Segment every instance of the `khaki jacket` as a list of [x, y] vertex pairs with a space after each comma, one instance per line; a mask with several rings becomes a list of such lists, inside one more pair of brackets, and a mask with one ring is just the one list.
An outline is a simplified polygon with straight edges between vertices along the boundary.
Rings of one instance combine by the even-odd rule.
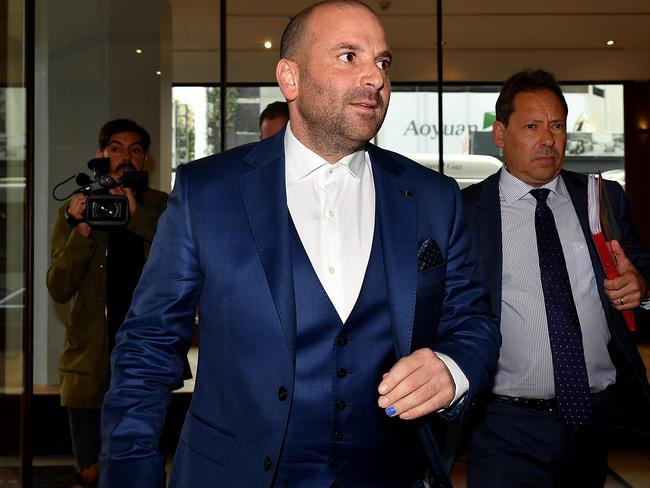
[[[58, 303], [71, 302], [71, 312], [67, 321], [63, 350], [59, 365], [61, 388], [61, 404], [72, 408], [100, 408], [108, 385], [109, 371], [109, 347], [105, 309], [106, 299], [106, 270], [107, 232], [93, 229], [89, 237], [84, 237], [73, 229], [63, 217], [67, 203], [58, 210], [51, 243], [51, 262], [47, 272], [47, 286], [51, 296]], [[144, 204], [139, 205], [125, 228], [145, 240], [144, 251], [147, 258], [160, 215], [166, 207], [168, 195], [163, 192], [149, 189], [143, 193]]]

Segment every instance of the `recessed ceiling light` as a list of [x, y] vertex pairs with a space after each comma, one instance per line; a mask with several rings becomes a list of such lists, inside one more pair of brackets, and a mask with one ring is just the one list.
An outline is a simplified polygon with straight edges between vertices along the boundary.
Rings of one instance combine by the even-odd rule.
[[613, 40], [608, 40], [606, 43], [607, 46], [613, 46], [615, 43], [615, 41]]
[[264, 44], [263, 44], [266, 49], [268, 49], [272, 48], [273, 45], [271, 41], [265, 41]]
[[160, 76], [161, 75], [161, 71], [159, 70], [157, 70], [156, 73], [156, 75]]
[[142, 54], [143, 50], [142, 52], [142, 49], [136, 49], [136, 53], [138, 54]]

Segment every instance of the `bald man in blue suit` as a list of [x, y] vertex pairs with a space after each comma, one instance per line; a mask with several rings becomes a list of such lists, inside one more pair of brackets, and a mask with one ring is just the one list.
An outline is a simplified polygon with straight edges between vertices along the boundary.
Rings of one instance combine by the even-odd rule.
[[288, 127], [273, 137], [180, 167], [166, 213], [162, 216], [153, 249], [112, 357], [112, 384], [104, 402], [101, 477], [103, 486], [160, 487], [164, 461], [156, 449], [172, 389], [179, 383], [198, 305], [201, 336], [195, 389], [173, 463], [170, 485], [180, 487], [391, 487], [449, 486], [448, 467], [441, 454], [440, 425], [461, 415], [474, 395], [488, 386], [490, 372], [495, 368], [500, 340], [495, 317], [489, 313], [486, 294], [478, 278], [472, 244], [463, 224], [459, 189], [455, 182], [403, 157], [368, 144], [383, 122], [391, 92], [388, 77], [391, 55], [382, 26], [372, 10], [360, 2], [335, 0], [315, 5], [294, 17], [285, 31], [275, 76], [292, 112]]

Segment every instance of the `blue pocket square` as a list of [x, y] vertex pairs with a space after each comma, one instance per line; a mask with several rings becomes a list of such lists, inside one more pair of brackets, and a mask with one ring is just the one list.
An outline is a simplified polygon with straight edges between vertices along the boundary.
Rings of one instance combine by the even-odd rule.
[[426, 239], [421, 245], [418, 251], [418, 271], [423, 271], [432, 267], [442, 266], [443, 260], [440, 249], [435, 240], [431, 239]]

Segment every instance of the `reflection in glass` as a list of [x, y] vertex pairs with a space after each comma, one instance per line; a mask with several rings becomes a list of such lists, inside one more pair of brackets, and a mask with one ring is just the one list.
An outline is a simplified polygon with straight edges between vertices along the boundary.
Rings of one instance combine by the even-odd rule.
[[0, 484], [19, 485], [22, 475], [21, 443], [20, 432], [22, 423], [21, 414], [21, 402], [24, 394], [23, 361], [23, 321], [25, 306], [25, 288], [26, 284], [23, 259], [24, 245], [23, 239], [24, 225], [26, 145], [26, 92], [24, 76], [24, 29], [25, 17], [22, 1], [10, 0], [2, 3], [2, 32], [0, 39], [4, 55], [0, 60], [0, 429], [2, 433], [0, 445], [0, 455], [3, 467], [0, 476]]
[[0, 220], [0, 278], [0, 346], [2, 375], [0, 381], [3, 393], [18, 394], [22, 393], [23, 380], [22, 375], [22, 317], [24, 306], [23, 300], [25, 287], [23, 268], [23, 209], [25, 194], [24, 166], [25, 162], [25, 88], [1, 88], [0, 93]]
[[[220, 87], [208, 86], [175, 86], [173, 90], [173, 126], [172, 169], [183, 163], [219, 152], [221, 146], [220, 133]], [[226, 100], [227, 106], [226, 110], [227, 134], [226, 149], [259, 140], [259, 115], [270, 102], [284, 100], [278, 87], [242, 86], [228, 87]]]

